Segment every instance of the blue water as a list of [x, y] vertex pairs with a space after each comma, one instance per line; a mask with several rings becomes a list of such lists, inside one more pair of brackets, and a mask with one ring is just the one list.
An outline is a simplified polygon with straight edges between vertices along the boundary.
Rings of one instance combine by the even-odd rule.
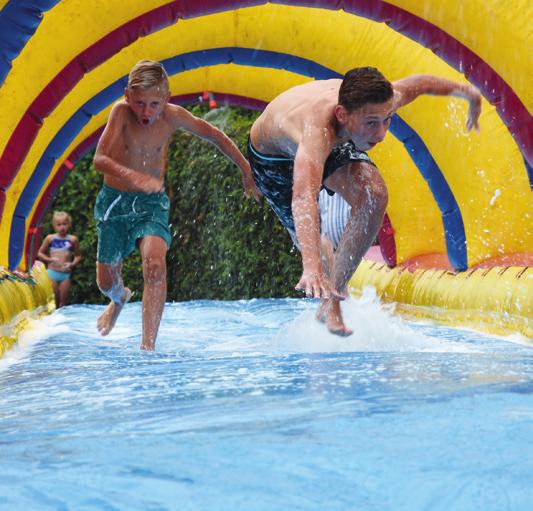
[[100, 339], [94, 325], [101, 306], [69, 306], [41, 320], [0, 363], [0, 510], [257, 510], [496, 511], [533, 509], [533, 345], [521, 338], [503, 339], [469, 331], [404, 322], [369, 296], [346, 304], [346, 320], [357, 332], [347, 340], [332, 336], [312, 318], [316, 304], [305, 300], [259, 300], [232, 302], [191, 302], [166, 305], [156, 353], [139, 352], [140, 303], [128, 304], [110, 336]]

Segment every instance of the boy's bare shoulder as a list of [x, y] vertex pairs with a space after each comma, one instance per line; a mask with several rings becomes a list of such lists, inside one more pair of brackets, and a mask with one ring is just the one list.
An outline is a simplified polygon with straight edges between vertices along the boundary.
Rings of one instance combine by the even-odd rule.
[[170, 116], [180, 116], [188, 112], [186, 109], [179, 105], [178, 105], [171, 103], [166, 103], [164, 110], [165, 114], [169, 115]]
[[193, 116], [189, 111], [182, 107], [171, 103], [168, 103], [165, 105], [163, 117], [172, 127], [174, 129], [182, 127], [188, 123]]
[[110, 113], [110, 117], [122, 117], [128, 113], [130, 109], [130, 108], [128, 104], [125, 99], [121, 99], [123, 100], [118, 101], [113, 105]]

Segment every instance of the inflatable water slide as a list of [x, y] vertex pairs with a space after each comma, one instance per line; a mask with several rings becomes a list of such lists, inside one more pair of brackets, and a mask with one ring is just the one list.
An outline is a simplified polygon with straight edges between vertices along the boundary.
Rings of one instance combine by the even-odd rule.
[[386, 140], [371, 152], [390, 190], [386, 221], [380, 234], [381, 258], [365, 259], [351, 282], [354, 295], [367, 285], [373, 285], [384, 300], [395, 302], [400, 311], [461, 325], [533, 337], [533, 224], [532, 193], [533, 167], [532, 78], [533, 7], [529, 1], [472, 0], [465, 2], [422, 0], [284, 0], [269, 2], [258, 0], [129, 0], [125, 2], [103, 0], [0, 0], [0, 276], [0, 354], [16, 340], [19, 330], [29, 319], [54, 309], [51, 287], [43, 268], [34, 264], [42, 233], [42, 225], [56, 193], [79, 159], [95, 146], [113, 103], [122, 96], [129, 70], [141, 57], [162, 61], [170, 76], [173, 102], [186, 104], [206, 90], [212, 91], [219, 103], [260, 109], [286, 88], [312, 80], [339, 77], [354, 66], [375, 66], [392, 81], [413, 74], [432, 74], [475, 85], [483, 95], [480, 133], [465, 131], [466, 101], [451, 97], [423, 97], [396, 113]]

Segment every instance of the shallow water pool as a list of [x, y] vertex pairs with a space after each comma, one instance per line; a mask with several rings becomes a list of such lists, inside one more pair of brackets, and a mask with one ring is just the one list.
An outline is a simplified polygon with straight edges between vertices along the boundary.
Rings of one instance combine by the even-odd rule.
[[347, 323], [357, 331], [351, 338], [335, 338], [313, 319], [316, 303], [304, 300], [203, 301], [167, 304], [155, 353], [139, 351], [140, 303], [127, 304], [115, 330], [106, 338], [99, 338], [94, 325], [102, 306], [69, 306], [41, 320], [0, 363], [0, 509], [13, 510], [377, 510], [504, 511], [533, 509], [533, 348], [524, 338], [503, 339], [463, 330], [408, 323], [390, 313], [369, 294], [345, 304]]

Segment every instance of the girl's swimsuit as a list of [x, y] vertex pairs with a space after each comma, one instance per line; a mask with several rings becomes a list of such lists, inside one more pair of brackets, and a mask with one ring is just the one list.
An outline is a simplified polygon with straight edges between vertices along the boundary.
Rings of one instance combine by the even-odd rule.
[[48, 267], [47, 272], [50, 278], [57, 283], [60, 283], [66, 280], [70, 280], [71, 273], [69, 272], [62, 272], [54, 270], [53, 270], [49, 268]]
[[[59, 236], [54, 236], [49, 246], [50, 252], [54, 251], [55, 252], [59, 251], [72, 252], [74, 249], [73, 243], [70, 236], [63, 237]], [[48, 268], [47, 272], [51, 279], [57, 283], [59, 283], [70, 279], [71, 272], [63, 272], [55, 270]]]
[[73, 251], [74, 247], [72, 241], [69, 236], [65, 237], [55, 236], [51, 241], [49, 246], [50, 250], [67, 251]]

